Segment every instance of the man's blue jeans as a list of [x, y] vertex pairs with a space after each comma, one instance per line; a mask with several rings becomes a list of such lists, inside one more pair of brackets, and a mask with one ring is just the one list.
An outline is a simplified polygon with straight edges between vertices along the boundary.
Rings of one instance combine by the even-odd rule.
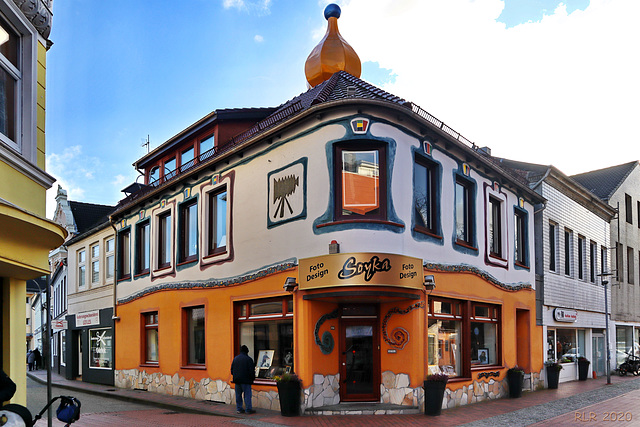
[[236, 383], [235, 386], [236, 402], [237, 410], [239, 411], [243, 410], [243, 393], [244, 395], [244, 400], [247, 412], [252, 410], [252, 395], [251, 384], [244, 384]]

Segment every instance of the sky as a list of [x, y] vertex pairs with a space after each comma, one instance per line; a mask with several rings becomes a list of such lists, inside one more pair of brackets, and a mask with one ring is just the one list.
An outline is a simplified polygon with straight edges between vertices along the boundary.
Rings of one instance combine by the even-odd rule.
[[[361, 78], [420, 106], [479, 146], [489, 146], [494, 156], [555, 166], [569, 175], [640, 159], [640, 138], [636, 130], [640, 115], [640, 24], [640, 0], [336, 0], [343, 12], [338, 22], [341, 34], [355, 50], [363, 63]], [[151, 150], [215, 109], [276, 106], [307, 90], [303, 63], [327, 30], [323, 10], [330, 1], [306, 0], [109, 0], [67, 0], [54, 2], [50, 49], [47, 58], [47, 101], [46, 115], [47, 171], [58, 180], [47, 194], [47, 217], [52, 218], [58, 184], [67, 191], [70, 200], [114, 206], [125, 195], [120, 192], [140, 175], [131, 165], [148, 152], [143, 143], [149, 137]]]

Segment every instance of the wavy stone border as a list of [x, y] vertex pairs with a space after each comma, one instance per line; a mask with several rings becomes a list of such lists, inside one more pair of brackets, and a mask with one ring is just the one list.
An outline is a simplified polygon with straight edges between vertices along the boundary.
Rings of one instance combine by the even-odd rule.
[[499, 281], [491, 275], [473, 266], [467, 265], [450, 265], [435, 263], [427, 263], [422, 264], [427, 270], [445, 272], [468, 273], [473, 274], [479, 277], [493, 285], [505, 291], [514, 292], [522, 290], [532, 290], [533, 286], [529, 283], [507, 284]]
[[297, 262], [291, 261], [261, 269], [251, 273], [224, 279], [216, 279], [199, 282], [188, 282], [166, 283], [154, 286], [151, 286], [124, 298], [118, 300], [118, 304], [122, 304], [130, 302], [152, 293], [164, 290], [183, 290], [227, 287], [241, 284], [245, 282], [254, 280], [285, 271], [297, 267]]

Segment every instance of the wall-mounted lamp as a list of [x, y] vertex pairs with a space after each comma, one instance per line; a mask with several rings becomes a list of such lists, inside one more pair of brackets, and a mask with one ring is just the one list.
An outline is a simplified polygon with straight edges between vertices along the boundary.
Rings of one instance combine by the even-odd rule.
[[283, 287], [285, 291], [290, 292], [294, 292], [296, 289], [298, 285], [295, 278], [293, 277], [287, 277], [286, 279]]
[[431, 292], [435, 289], [436, 285], [434, 276], [432, 275], [426, 275], [424, 278], [424, 286], [427, 291]]

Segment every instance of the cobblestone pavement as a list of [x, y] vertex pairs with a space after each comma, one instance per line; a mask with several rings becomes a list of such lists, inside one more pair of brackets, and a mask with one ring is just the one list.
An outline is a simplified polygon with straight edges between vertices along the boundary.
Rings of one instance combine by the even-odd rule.
[[[524, 393], [522, 398], [514, 399], [500, 399], [444, 410], [441, 416], [431, 418], [421, 414], [412, 415], [348, 416], [320, 416], [282, 417], [279, 412], [258, 409], [258, 413], [253, 415], [236, 415], [234, 405], [219, 404], [198, 400], [123, 389], [68, 380], [54, 374], [51, 381], [57, 386], [85, 392], [100, 394], [110, 398], [151, 404], [160, 409], [102, 413], [84, 413], [76, 426], [108, 426], [131, 425], [138, 427], [153, 426], [190, 426], [245, 425], [259, 427], [282, 426], [327, 426], [336, 425], [343, 427], [367, 425], [371, 427], [392, 425], [415, 426], [421, 425], [438, 426], [493, 426], [607, 425], [640, 426], [640, 378], [612, 376], [612, 384], [607, 386], [605, 378], [560, 383], [558, 390], [545, 390]], [[46, 381], [46, 374], [43, 370], [28, 374], [39, 381]], [[38, 423], [35, 427], [47, 425]]]

